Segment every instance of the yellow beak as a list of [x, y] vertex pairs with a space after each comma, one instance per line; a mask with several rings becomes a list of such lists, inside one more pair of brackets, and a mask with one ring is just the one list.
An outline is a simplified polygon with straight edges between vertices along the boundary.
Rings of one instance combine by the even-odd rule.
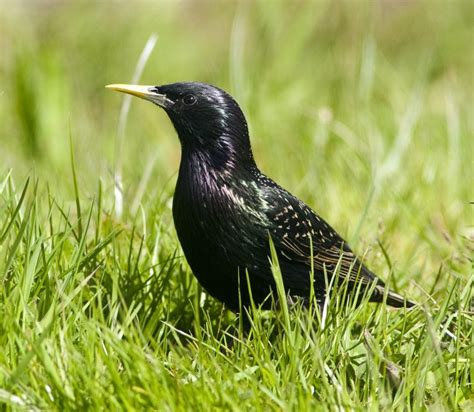
[[109, 89], [128, 94], [150, 101], [164, 108], [169, 107], [173, 104], [173, 101], [167, 98], [165, 94], [161, 94], [156, 91], [156, 86], [129, 85], [127, 84], [111, 84], [104, 87]]

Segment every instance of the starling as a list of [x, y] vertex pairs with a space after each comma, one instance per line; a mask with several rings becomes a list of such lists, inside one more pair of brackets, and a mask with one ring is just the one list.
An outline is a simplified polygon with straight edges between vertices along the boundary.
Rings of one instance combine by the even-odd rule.
[[314, 293], [319, 303], [323, 302], [327, 293], [328, 278], [346, 282], [347, 290], [359, 300], [362, 293], [372, 292], [368, 300], [375, 302], [384, 302], [395, 307], [412, 307], [413, 303], [385, 288], [384, 284], [366, 267], [334, 229], [304, 203], [266, 176], [258, 169], [252, 153], [246, 119], [237, 102], [226, 92], [212, 85], [195, 82], [181, 82], [161, 86], [109, 85], [108, 88], [145, 99], [164, 109], [172, 122], [180, 140], [182, 151], [178, 178], [173, 201], [173, 216], [177, 234], [186, 258], [194, 274], [207, 292], [236, 312], [254, 302], [264, 308], [271, 308], [269, 296], [277, 290], [271, 268], [271, 238], [278, 258], [285, 290], [289, 298], [298, 297], [307, 301], [310, 296], [312, 279]]

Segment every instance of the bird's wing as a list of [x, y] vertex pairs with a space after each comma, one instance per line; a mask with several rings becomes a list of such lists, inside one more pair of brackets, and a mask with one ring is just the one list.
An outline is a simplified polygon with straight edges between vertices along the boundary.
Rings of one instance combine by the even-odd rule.
[[[291, 238], [283, 238], [280, 243], [282, 256], [290, 260], [304, 263], [311, 268], [311, 259], [313, 262], [313, 266], [316, 271], [322, 272], [326, 271], [330, 277], [335, 271], [341, 279], [346, 279], [351, 282], [361, 282], [364, 284], [369, 284], [377, 278], [366, 268], [360, 260], [343, 241], [334, 243], [330, 245], [318, 243], [317, 241], [309, 240], [307, 244]], [[381, 281], [377, 279], [377, 283], [382, 285]]]
[[305, 204], [281, 188], [276, 198], [272, 193], [273, 199], [268, 199], [269, 207], [267, 211], [268, 219], [271, 223], [270, 234], [279, 254], [279, 258], [284, 260], [291, 264], [292, 262], [306, 265], [308, 268], [314, 267], [315, 272], [324, 275], [325, 270], [329, 276], [336, 272], [341, 280], [346, 279], [350, 282], [360, 282], [367, 285], [376, 280], [378, 285], [384, 285], [364, 265], [332, 227], [321, 218]]

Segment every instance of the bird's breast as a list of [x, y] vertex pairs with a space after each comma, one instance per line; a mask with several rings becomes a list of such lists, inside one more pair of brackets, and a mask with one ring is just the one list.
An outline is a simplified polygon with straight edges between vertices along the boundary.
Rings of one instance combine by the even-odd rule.
[[179, 236], [193, 237], [193, 240], [206, 241], [206, 244], [215, 243], [221, 243], [222, 238], [233, 237], [234, 243], [242, 239], [257, 226], [263, 228], [265, 224], [265, 214], [255, 208], [255, 201], [234, 184], [227, 183], [224, 179], [219, 180], [205, 179], [201, 180], [197, 179], [179, 179], [177, 185], [173, 202], [173, 213], [176, 227]]
[[212, 254], [213, 258], [236, 259], [241, 258], [243, 246], [247, 248], [250, 252], [261, 244], [268, 244], [268, 237], [267, 228], [269, 223], [265, 211], [268, 206], [258, 192], [258, 186], [250, 180], [224, 171], [218, 172], [198, 165], [194, 167], [181, 167], [173, 203], [173, 212], [176, 229], [181, 243], [186, 255], [198, 250], [204, 254]]

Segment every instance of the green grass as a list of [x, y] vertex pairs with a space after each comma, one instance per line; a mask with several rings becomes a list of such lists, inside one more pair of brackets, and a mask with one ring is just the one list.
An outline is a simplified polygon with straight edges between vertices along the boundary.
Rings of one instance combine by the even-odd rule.
[[[197, 3], [58, 3], [41, 9], [36, 3], [13, 3], [0, 10], [0, 287], [0, 406], [7, 410], [306, 410], [310, 409], [343, 410], [474, 410], [474, 354], [473, 191], [473, 22], [474, 9], [470, 2], [379, 2], [321, 2]], [[122, 97], [102, 88], [107, 83], [130, 82], [144, 45], [154, 32], [159, 37], [141, 75], [141, 83], [164, 83], [182, 80], [204, 80], [229, 90], [240, 102], [248, 118], [255, 155], [261, 169], [312, 206], [364, 255], [369, 266], [395, 289], [421, 304], [411, 312], [365, 303], [358, 308], [342, 306], [336, 290], [323, 313], [284, 305], [275, 313], [253, 310], [250, 335], [244, 335], [239, 320], [202, 291], [186, 264], [173, 227], [170, 207], [179, 159], [179, 143], [167, 117], [150, 104], [133, 100], [123, 132], [117, 132]], [[122, 171], [123, 213], [117, 210], [114, 172]]]

